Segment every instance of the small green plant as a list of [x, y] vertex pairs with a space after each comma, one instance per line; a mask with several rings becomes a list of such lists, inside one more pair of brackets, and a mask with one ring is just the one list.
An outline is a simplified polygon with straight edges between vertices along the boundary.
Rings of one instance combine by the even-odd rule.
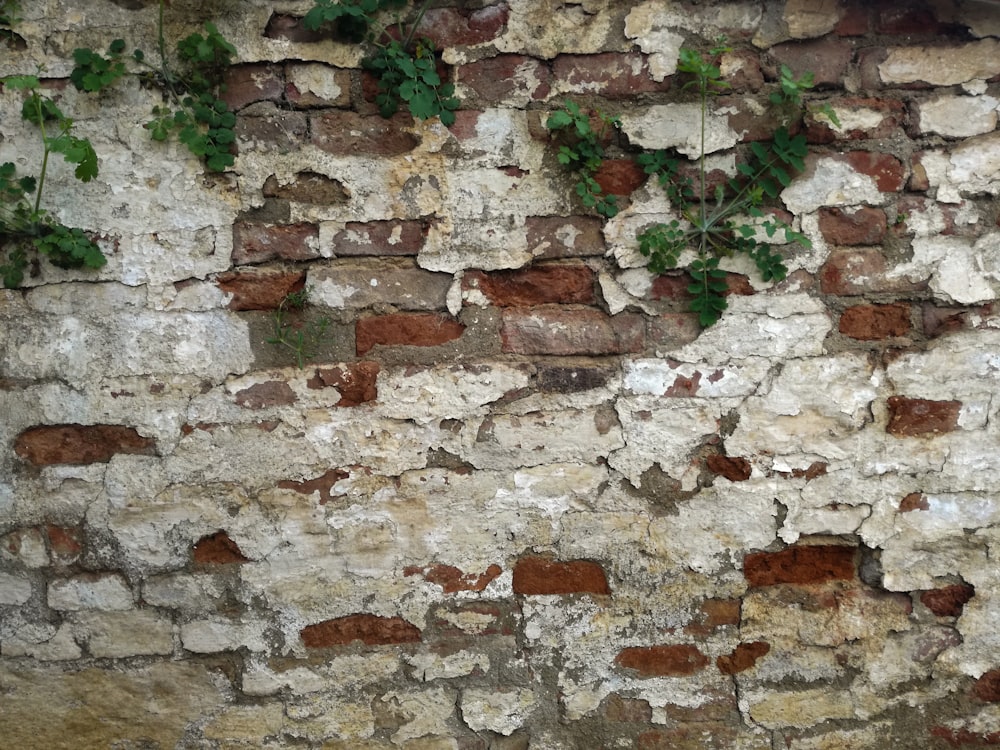
[[202, 158], [210, 171], [221, 172], [232, 166], [235, 160], [230, 151], [235, 139], [236, 116], [219, 97], [224, 91], [222, 76], [236, 54], [236, 48], [224, 38], [213, 23], [205, 23], [204, 34], [195, 32], [176, 44], [177, 65], [173, 63], [167, 53], [164, 31], [164, 0], [160, 0], [158, 22], [158, 63], [152, 64], [140, 48], [125, 56], [126, 44], [121, 38], [112, 41], [105, 56], [89, 48], [79, 48], [74, 51], [75, 66], [69, 78], [79, 91], [100, 92], [128, 73], [127, 60], [135, 64], [143, 81], [163, 91], [164, 103], [153, 108], [151, 120], [144, 125], [155, 141], [164, 141], [174, 132], [193, 154]]
[[21, 118], [39, 127], [43, 148], [39, 176], [18, 176], [16, 165], [10, 162], [0, 164], [0, 249], [3, 253], [0, 274], [5, 288], [20, 286], [29, 263], [28, 250], [32, 249], [59, 268], [99, 268], [106, 264], [106, 258], [96, 244], [81, 230], [64, 226], [41, 206], [51, 153], [60, 154], [66, 162], [75, 165], [74, 175], [82, 182], [88, 182], [98, 175], [98, 157], [90, 141], [72, 134], [73, 121], [64, 114], [54, 101], [41, 93], [41, 83], [38, 77], [24, 75], [1, 79], [5, 88], [24, 92]]
[[18, 15], [20, 11], [20, 6], [18, 0], [0, 0], [0, 42], [12, 43], [19, 38], [11, 28], [20, 20]]
[[[272, 315], [272, 335], [266, 339], [267, 343], [287, 348], [293, 353], [297, 365], [300, 370], [304, 368], [306, 360], [316, 356], [324, 342], [328, 340], [331, 323], [330, 318], [324, 317], [313, 320], [302, 320], [302, 313], [308, 301], [308, 293], [306, 289], [287, 294]], [[289, 318], [290, 314], [296, 318], [293, 323]]]
[[[407, 5], [406, 0], [316, 0], [315, 6], [303, 17], [303, 25], [312, 30], [330, 29], [336, 37], [349, 41], [366, 43], [372, 50], [362, 61], [363, 67], [373, 73], [378, 80], [376, 103], [382, 116], [388, 118], [395, 114], [404, 103], [414, 117], [425, 120], [438, 116], [443, 124], [450, 125], [455, 122], [455, 111], [461, 103], [454, 95], [454, 84], [443, 82], [437, 68], [437, 59], [433, 42], [427, 38], [415, 38], [416, 30], [432, 1], [424, 0], [409, 17], [401, 12]], [[392, 21], [383, 26], [378, 20], [381, 13], [395, 10]]]
[[597, 113], [601, 126], [597, 132], [593, 129], [590, 118], [574, 101], [566, 100], [563, 109], [553, 112], [546, 120], [546, 128], [555, 133], [563, 134], [565, 142], [561, 144], [557, 158], [560, 164], [574, 171], [577, 176], [576, 193], [585, 207], [594, 209], [601, 215], [608, 218], [614, 217], [619, 210], [616, 196], [604, 193], [595, 177], [603, 162], [605, 154], [603, 143], [610, 129], [620, 128], [619, 118]]
[[[709, 196], [705, 147], [709, 97], [728, 88], [713, 58], [727, 49], [720, 46], [711, 50], [707, 56], [693, 49], [681, 48], [677, 71], [690, 77], [684, 89], [696, 88], [700, 106], [700, 148], [697, 181], [679, 176], [679, 160], [662, 151], [638, 157], [647, 174], [656, 175], [680, 218], [648, 227], [638, 237], [640, 250], [652, 272], [661, 273], [678, 265], [687, 249], [696, 255], [687, 268], [692, 311], [697, 312], [703, 327], [716, 323], [727, 306], [726, 273], [719, 268], [721, 259], [741, 252], [752, 259], [764, 281], [780, 281], [788, 274], [781, 255], [772, 248], [771, 241], [777, 238], [809, 248], [809, 238], [764, 211], [766, 203], [777, 198], [781, 190], [790, 184], [793, 173], [803, 171], [807, 147], [804, 135], [791, 135], [785, 125], [777, 128], [770, 143], [751, 142], [747, 158], [736, 166], [738, 175], [717, 186]], [[799, 109], [802, 94], [814, 85], [811, 73], [797, 78], [787, 66], [780, 67], [780, 89], [772, 93], [769, 101], [788, 117]]]

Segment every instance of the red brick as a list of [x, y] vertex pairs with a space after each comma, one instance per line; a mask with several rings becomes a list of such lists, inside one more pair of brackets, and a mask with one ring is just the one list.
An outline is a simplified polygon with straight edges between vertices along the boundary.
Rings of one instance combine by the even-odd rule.
[[325, 621], [304, 627], [300, 632], [300, 637], [307, 648], [324, 648], [349, 644], [358, 640], [369, 646], [419, 642], [421, 638], [421, 631], [411, 623], [399, 617], [385, 617], [369, 614], [356, 614]]
[[735, 92], [757, 92], [764, 86], [764, 77], [760, 65], [760, 58], [751, 51], [736, 49], [731, 52], [724, 54], [722, 59], [726, 64], [727, 70], [723, 77], [729, 85], [729, 90]]
[[741, 601], [737, 599], [705, 599], [699, 606], [699, 612], [694, 621], [685, 626], [684, 632], [696, 636], [707, 636], [720, 627], [733, 626], [739, 625], [741, 617]]
[[888, 154], [866, 151], [853, 151], [846, 154], [844, 158], [853, 169], [858, 172], [874, 178], [878, 188], [882, 192], [900, 192], [904, 186], [905, 172], [902, 162]]
[[582, 216], [561, 217], [557, 216], [536, 216], [527, 218], [525, 226], [528, 246], [539, 259], [594, 256], [602, 256], [607, 251], [603, 233], [603, 222], [596, 217]]
[[308, 29], [302, 25], [301, 18], [285, 14], [273, 13], [270, 18], [265, 28], [264, 34], [265, 38], [285, 40], [296, 43], [313, 43], [321, 41], [325, 38], [324, 34]]
[[839, 324], [839, 332], [857, 340], [879, 340], [906, 335], [911, 329], [910, 317], [911, 313], [909, 305], [903, 304], [886, 304], [882, 305], [860, 305], [848, 308], [842, 313]]
[[499, 3], [476, 10], [465, 10], [453, 8], [429, 8], [416, 29], [416, 35], [430, 38], [438, 50], [447, 47], [476, 45], [491, 41], [501, 35], [506, 27], [510, 12], [506, 3]]
[[286, 480], [280, 481], [277, 486], [283, 489], [291, 489], [297, 492], [310, 495], [314, 492], [320, 492], [320, 505], [326, 504], [332, 500], [332, 489], [337, 482], [350, 477], [348, 472], [338, 469], [332, 469], [313, 479], [300, 481]]
[[849, 213], [842, 208], [824, 207], [819, 210], [819, 228], [826, 242], [836, 245], [879, 245], [884, 238], [887, 230], [887, 221], [885, 213], [882, 209], [866, 207], [859, 208]]
[[605, 159], [597, 171], [593, 176], [603, 193], [619, 196], [628, 196], [645, 183], [648, 177], [640, 166], [633, 159]]
[[973, 687], [973, 694], [982, 701], [996, 703], [1000, 702], [1000, 669], [994, 669], [983, 674], [976, 682]]
[[367, 222], [348, 222], [343, 230], [334, 235], [332, 242], [332, 251], [337, 256], [413, 256], [418, 255], [425, 242], [427, 229], [423, 222], [412, 220], [386, 220]]
[[938, 401], [898, 396], [893, 396], [888, 399], [889, 421], [886, 429], [888, 433], [898, 437], [909, 437], [933, 435], [956, 430], [962, 404], [958, 401]]
[[823, 39], [779, 44], [770, 49], [770, 54], [781, 64], [788, 65], [798, 77], [808, 71], [813, 73], [814, 83], [818, 86], [830, 85], [841, 87], [853, 55], [853, 48], [848, 42], [829, 37]]
[[376, 400], [378, 395], [377, 386], [377, 377], [380, 371], [380, 365], [376, 362], [358, 362], [346, 364], [331, 368], [321, 368], [316, 370], [314, 376], [307, 381], [307, 386], [311, 389], [334, 387], [342, 396], [335, 406], [342, 407], [353, 407]]
[[708, 469], [714, 473], [720, 475], [733, 482], [744, 481], [748, 480], [751, 476], [752, 470], [751, 464], [747, 459], [740, 457], [732, 457], [715, 454], [707, 456], [706, 462]]
[[236, 222], [233, 227], [234, 234], [232, 259], [235, 264], [260, 263], [275, 259], [297, 261], [313, 259], [319, 257], [318, 229], [315, 224], [303, 223], [280, 225], [262, 224], [247, 222]]
[[650, 724], [652, 720], [652, 708], [648, 701], [640, 699], [632, 699], [623, 697], [616, 693], [612, 693], [603, 701], [603, 716], [607, 721], [623, 723]]
[[[968, 584], [956, 584], [922, 592], [919, 600], [935, 615], [939, 617], [957, 617], [961, 615], [965, 604], [973, 597], [975, 592], [974, 587]], [[997, 688], [1000, 689], [1000, 681]]]
[[835, 35], [848, 37], [863, 36], [870, 31], [872, 23], [870, 6], [853, 2], [848, 4], [843, 9], [843, 15], [833, 31]]
[[115, 454], [155, 455], [155, 440], [143, 437], [133, 428], [117, 425], [82, 425], [70, 424], [32, 427], [20, 433], [14, 443], [15, 453], [35, 466], [62, 464], [77, 465], [108, 462]]
[[414, 125], [410, 115], [401, 112], [389, 119], [376, 115], [362, 115], [349, 111], [328, 110], [322, 113], [310, 116], [311, 142], [323, 151], [342, 156], [355, 156], [360, 155], [386, 157], [402, 155], [411, 151], [421, 143], [418, 136], [408, 130]]
[[255, 384], [239, 391], [235, 395], [235, 402], [241, 407], [253, 410], [257, 410], [275, 406], [292, 405], [298, 398], [286, 381], [269, 381]]
[[902, 277], [890, 277], [886, 259], [879, 248], [834, 248], [820, 272], [821, 291], [825, 294], [844, 295], [856, 295], [874, 292], [900, 293], [926, 290], [927, 281], [911, 282]]
[[478, 289], [492, 304], [503, 307], [540, 305], [548, 303], [579, 304], [593, 304], [595, 300], [593, 270], [582, 264], [568, 265], [540, 265], [518, 270], [491, 272], [471, 271], [466, 273], [462, 284], [467, 289]]
[[582, 560], [556, 561], [543, 557], [526, 557], [518, 560], [513, 571], [513, 592], [522, 595], [552, 595], [583, 594], [607, 595], [611, 593], [604, 570], [598, 563]]
[[852, 580], [855, 576], [855, 547], [832, 545], [790, 547], [778, 552], [749, 553], [744, 559], [744, 575], [751, 587], [759, 587], [780, 584], [813, 584], [836, 580]]
[[667, 313], [650, 319], [648, 337], [650, 347], [663, 346], [679, 346], [696, 340], [700, 334], [702, 330], [696, 313]]
[[309, 171], [304, 171], [296, 174], [293, 180], [288, 183], [280, 183], [274, 175], [269, 176], [263, 186], [263, 195], [267, 198], [275, 198], [316, 205], [339, 205], [347, 202], [350, 196], [341, 182], [321, 174]]
[[426, 581], [440, 586], [445, 594], [450, 594], [465, 591], [481, 592], [494, 580], [501, 574], [502, 570], [499, 565], [491, 564], [483, 574], [467, 574], [458, 568], [453, 566], [439, 564], [424, 568], [416, 566], [404, 568], [404, 576], [421, 575]]
[[425, 347], [439, 345], [458, 339], [464, 332], [466, 326], [446, 316], [430, 313], [399, 313], [359, 319], [356, 324], [356, 351], [358, 356], [362, 356], [377, 345], [392, 346], [408, 345]]
[[878, 11], [875, 26], [876, 33], [890, 35], [936, 35], [941, 28], [940, 24], [932, 11], [923, 7], [915, 7], [906, 4], [881, 7]]
[[636, 353], [642, 351], [644, 344], [644, 319], [636, 314], [624, 313], [611, 317], [598, 310], [590, 309], [567, 309], [555, 307], [537, 307], [529, 310], [521, 308], [507, 308], [502, 315], [502, 350], [507, 353], [535, 355], [546, 354], [562, 356]]
[[225, 88], [220, 98], [225, 101], [231, 110], [239, 110], [254, 102], [265, 101], [278, 102], [283, 96], [285, 86], [281, 69], [275, 65], [263, 63], [237, 65], [226, 68], [223, 79]]
[[[328, 66], [323, 66], [319, 63], [288, 63], [286, 67], [285, 75], [288, 80], [285, 86], [285, 96], [289, 103], [299, 109], [327, 107], [349, 107], [351, 99], [351, 76], [349, 71]], [[313, 74], [308, 69], [313, 66], [324, 67], [325, 76], [332, 78], [339, 93], [331, 91], [333, 98], [324, 97], [318, 92], [308, 90], [302, 91], [296, 84], [296, 79], [301, 83], [306, 76]]]
[[692, 675], [700, 671], [709, 664], [709, 659], [693, 644], [678, 644], [676, 645], [667, 645], [625, 648], [615, 657], [615, 662], [626, 669], [635, 670], [640, 677], [679, 677]]
[[308, 126], [306, 115], [300, 112], [293, 112], [275, 109], [269, 113], [249, 115], [244, 113], [239, 114], [235, 127], [237, 147], [240, 153], [247, 151], [288, 153], [299, 149], [307, 138]]
[[203, 537], [196, 542], [193, 548], [193, 561], [197, 564], [240, 564], [250, 561], [242, 553], [239, 547], [228, 535], [225, 531], [219, 531], [213, 534]]
[[233, 296], [227, 309], [238, 311], [259, 310], [276, 310], [288, 294], [302, 290], [305, 284], [305, 274], [301, 272], [253, 272], [246, 269], [222, 274], [216, 278], [216, 284], [220, 290]]
[[764, 641], [756, 641], [754, 642], [738, 644], [735, 650], [730, 655], [719, 656], [716, 660], [717, 667], [723, 674], [732, 675], [745, 671], [753, 667], [758, 659], [770, 652], [770, 644]]
[[930, 509], [929, 503], [926, 497], [920, 493], [910, 493], [901, 499], [898, 508], [901, 513], [920, 511], [926, 511]]
[[978, 732], [963, 728], [959, 729], [938, 725], [930, 728], [929, 732], [932, 737], [943, 739], [949, 747], [955, 748], [962, 747], [988, 747], [1000, 745], [1000, 732]]
[[646, 56], [635, 52], [623, 53], [607, 52], [596, 54], [582, 55], [566, 54], [557, 56], [552, 64], [553, 77], [559, 86], [559, 90], [571, 94], [583, 94], [601, 96], [612, 99], [629, 97], [643, 93], [664, 92], [670, 90], [671, 82], [669, 77], [659, 83], [652, 79]]
[[457, 70], [457, 81], [466, 89], [473, 104], [477, 101], [494, 106], [505, 103], [516, 104], [544, 100], [549, 94], [551, 87], [551, 71], [540, 60], [520, 55], [499, 55], [460, 66]]
[[54, 525], [49, 525], [45, 528], [50, 550], [54, 558], [59, 562], [65, 564], [71, 563], [78, 558], [83, 548], [82, 534], [80, 529], [71, 527], [62, 527]]

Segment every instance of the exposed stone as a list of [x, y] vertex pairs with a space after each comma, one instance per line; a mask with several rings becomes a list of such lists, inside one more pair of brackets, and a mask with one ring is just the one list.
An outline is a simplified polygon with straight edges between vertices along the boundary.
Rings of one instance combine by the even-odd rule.
[[117, 425], [56, 425], [35, 427], [24, 431], [17, 438], [14, 448], [17, 455], [35, 465], [107, 463], [116, 454], [151, 455], [155, 453], [155, 441], [140, 435], [134, 428]]
[[6, 573], [0, 573], [0, 605], [21, 605], [27, 602], [32, 596], [33, 588], [30, 580], [24, 577]]
[[508, 737], [524, 725], [536, 703], [535, 693], [527, 689], [520, 689], [512, 691], [497, 691], [471, 688], [463, 691], [461, 702], [462, 719], [468, 727], [474, 731], [488, 730]]
[[990, 96], [949, 96], [945, 95], [923, 102], [919, 106], [919, 119], [921, 133], [937, 133], [946, 137], [963, 138], [991, 132], [997, 127], [999, 100]]
[[130, 610], [134, 605], [132, 593], [124, 579], [118, 575], [84, 574], [73, 578], [56, 580], [49, 584], [47, 598], [48, 604], [52, 609], [74, 611], [94, 609], [99, 610]]

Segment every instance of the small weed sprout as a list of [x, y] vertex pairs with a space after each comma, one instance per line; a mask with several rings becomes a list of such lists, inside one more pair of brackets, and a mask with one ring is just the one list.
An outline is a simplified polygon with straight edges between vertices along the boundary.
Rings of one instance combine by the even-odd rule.
[[[331, 322], [329, 318], [324, 316], [315, 320], [303, 320], [301, 315], [308, 301], [308, 292], [305, 288], [299, 291], [288, 293], [271, 316], [272, 335], [266, 339], [267, 343], [288, 349], [293, 353], [297, 367], [304, 370], [306, 360], [316, 356], [324, 343], [329, 339]], [[295, 318], [293, 323], [289, 317]]]

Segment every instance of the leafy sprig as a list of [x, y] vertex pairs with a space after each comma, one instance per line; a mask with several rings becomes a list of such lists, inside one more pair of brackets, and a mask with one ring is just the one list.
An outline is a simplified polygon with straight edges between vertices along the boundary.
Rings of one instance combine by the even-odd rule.
[[575, 191], [584, 206], [608, 218], [614, 217], [620, 209], [615, 195], [605, 193], [595, 178], [604, 160], [605, 154], [603, 143], [610, 129], [620, 128], [620, 119], [600, 113], [596, 116], [602, 125], [596, 132], [591, 125], [591, 119], [574, 101], [566, 100], [563, 109], [551, 113], [545, 123], [547, 129], [564, 136], [557, 157], [559, 163], [575, 172], [577, 176]]

